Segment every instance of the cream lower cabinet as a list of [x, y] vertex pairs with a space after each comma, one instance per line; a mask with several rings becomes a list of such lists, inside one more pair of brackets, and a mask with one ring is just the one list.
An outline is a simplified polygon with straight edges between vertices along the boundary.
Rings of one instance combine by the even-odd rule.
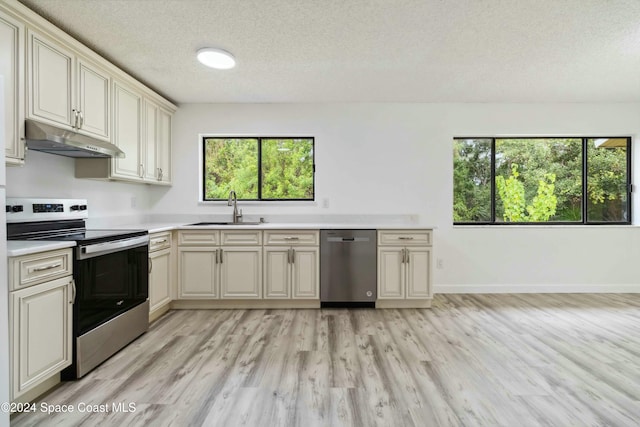
[[264, 297], [270, 299], [319, 299], [319, 249], [315, 247], [291, 247], [287, 248], [273, 247], [264, 247], [264, 276], [265, 288]]
[[75, 295], [73, 280], [71, 274], [71, 250], [59, 250], [9, 259], [9, 305], [11, 384], [11, 399], [14, 400], [46, 381], [72, 363], [72, 308]]
[[219, 297], [219, 270], [218, 266], [219, 260], [219, 248], [193, 247], [178, 247], [178, 254], [179, 282], [178, 284], [179, 294], [179, 298], [186, 299], [210, 299]]
[[173, 294], [171, 285], [172, 281], [172, 237], [171, 232], [163, 232], [150, 235], [149, 254], [149, 290], [150, 312], [150, 319], [155, 319], [157, 314], [163, 314], [163, 312], [168, 310]]
[[218, 267], [220, 271], [220, 297], [224, 299], [258, 299], [262, 297], [262, 247], [223, 247], [219, 249], [221, 253]]
[[251, 231], [219, 230], [180, 230], [178, 236], [179, 299], [257, 299], [262, 298], [262, 232], [258, 230]]
[[431, 280], [431, 230], [380, 230], [378, 234], [378, 299], [409, 300], [432, 299]]
[[279, 231], [265, 231], [264, 262], [263, 276], [264, 280], [264, 298], [269, 299], [319, 299], [319, 232], [314, 230], [283, 230]]
[[378, 297], [382, 299], [386, 298], [399, 299], [430, 298], [430, 288], [429, 283], [431, 250], [426, 248], [386, 247], [378, 249], [378, 278], [379, 282]]

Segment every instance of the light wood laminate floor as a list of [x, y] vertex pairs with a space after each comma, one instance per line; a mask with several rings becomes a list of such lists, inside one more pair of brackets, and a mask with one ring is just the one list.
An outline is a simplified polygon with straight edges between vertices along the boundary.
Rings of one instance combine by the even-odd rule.
[[[63, 384], [42, 399], [48, 404], [72, 404], [76, 412], [46, 415], [42, 413], [21, 414], [12, 418], [12, 426], [51, 425], [300, 426], [637, 426], [640, 422], [640, 295], [616, 294], [585, 294], [503, 295], [437, 295], [432, 309], [372, 310], [363, 309], [281, 310], [174, 310], [152, 325], [150, 331], [80, 381]], [[135, 412], [83, 413], [77, 411], [80, 404], [104, 404], [135, 403]]]

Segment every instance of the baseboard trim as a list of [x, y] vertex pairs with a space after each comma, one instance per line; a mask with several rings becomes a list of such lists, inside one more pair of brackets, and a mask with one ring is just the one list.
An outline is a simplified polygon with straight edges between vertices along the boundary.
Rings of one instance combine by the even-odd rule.
[[638, 284], [616, 284], [612, 285], [600, 284], [565, 284], [513, 285], [491, 284], [448, 285], [436, 285], [434, 288], [434, 293], [441, 294], [455, 294], [464, 293], [475, 294], [498, 293], [640, 293], [640, 283]]
[[175, 300], [171, 302], [171, 309], [289, 309], [298, 308], [303, 309], [320, 308], [320, 300]]

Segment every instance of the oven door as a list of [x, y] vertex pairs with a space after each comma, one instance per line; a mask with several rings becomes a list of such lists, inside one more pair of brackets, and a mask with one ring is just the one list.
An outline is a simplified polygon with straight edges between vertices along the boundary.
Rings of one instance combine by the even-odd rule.
[[126, 311], [148, 300], [148, 235], [90, 245], [79, 244], [74, 266], [74, 276], [76, 288], [76, 297], [74, 307], [74, 320], [75, 337], [80, 336]]

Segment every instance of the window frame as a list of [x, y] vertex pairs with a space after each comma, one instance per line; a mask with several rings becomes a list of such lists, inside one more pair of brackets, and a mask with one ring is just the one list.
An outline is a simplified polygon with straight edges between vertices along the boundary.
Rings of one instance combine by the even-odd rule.
[[[227, 202], [228, 198], [220, 199], [207, 199], [205, 194], [206, 188], [206, 139], [253, 139], [257, 140], [258, 174], [258, 198], [238, 198], [237, 201], [252, 202], [315, 202], [316, 194], [315, 136], [267, 136], [245, 135], [222, 135], [200, 134], [200, 157], [199, 166], [200, 180], [199, 199], [201, 203], [206, 203]], [[304, 139], [311, 140], [312, 148], [312, 198], [283, 199], [262, 198], [262, 140], [269, 140], [271, 139]]]
[[[491, 205], [490, 210], [492, 218], [488, 221], [465, 222], [461, 221], [453, 221], [453, 225], [468, 226], [480, 225], [503, 226], [542, 225], [546, 226], [589, 225], [632, 225], [632, 195], [633, 191], [631, 166], [632, 160], [632, 136], [500, 136], [484, 137], [474, 136], [472, 137], [454, 137], [452, 141], [474, 139], [491, 141], [490, 165], [491, 177]], [[581, 207], [582, 221], [559, 221], [537, 222], [496, 222], [496, 140], [507, 139], [556, 139], [580, 139], [582, 144], [581, 150], [582, 162], [581, 181], [582, 187], [582, 200]], [[627, 193], [627, 221], [588, 221], [587, 215], [588, 203], [587, 185], [588, 171], [587, 141], [594, 139], [626, 139], [626, 146], [627, 180], [626, 185]]]

